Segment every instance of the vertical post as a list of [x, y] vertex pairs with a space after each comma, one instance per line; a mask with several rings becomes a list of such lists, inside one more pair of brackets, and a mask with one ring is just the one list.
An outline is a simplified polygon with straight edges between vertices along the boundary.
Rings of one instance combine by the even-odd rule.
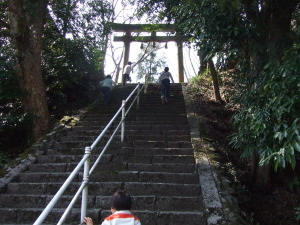
[[124, 100], [122, 100], [122, 122], [123, 120], [121, 127], [121, 142], [125, 141], [124, 140], [125, 130], [125, 107], [126, 101]]
[[183, 83], [184, 81], [184, 72], [183, 59], [183, 55], [182, 42], [180, 39], [178, 42], [177, 40], [178, 56], [178, 69], [179, 83]]
[[87, 208], [88, 194], [88, 187], [89, 177], [90, 163], [90, 159], [91, 149], [90, 147], [86, 147], [85, 150], [85, 154], [88, 154], [89, 156], [85, 162], [84, 167], [83, 182], [87, 183], [82, 192], [82, 196], [81, 213], [81, 222], [83, 222], [84, 218], [85, 217], [86, 217]]
[[138, 82], [138, 86], [137, 97], [137, 109], [139, 109], [139, 100], [141, 88], [140, 87], [140, 82]]
[[125, 50], [124, 57], [122, 74], [124, 74], [124, 69], [127, 64], [128, 64], [130, 51], [130, 44], [131, 32], [129, 32], [127, 31], [125, 35], [124, 46]]

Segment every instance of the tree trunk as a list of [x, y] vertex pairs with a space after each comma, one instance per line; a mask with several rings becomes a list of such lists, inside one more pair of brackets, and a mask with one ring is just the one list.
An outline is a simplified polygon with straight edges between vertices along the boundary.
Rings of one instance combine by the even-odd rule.
[[43, 0], [28, 1], [26, 2], [19, 0], [9, 0], [10, 14], [10, 21], [12, 40], [15, 47], [15, 53], [16, 59], [15, 72], [19, 79], [20, 86], [24, 93], [22, 99], [22, 103], [24, 110], [33, 116], [33, 123], [32, 134], [35, 141], [45, 134], [48, 130], [49, 120], [49, 114], [48, 110], [45, 85], [42, 76], [41, 60], [42, 44], [42, 35], [46, 12], [47, 14], [47, 1]]
[[268, 0], [264, 0], [265, 3], [262, 17], [265, 20], [261, 22], [265, 24], [263, 28], [269, 28], [263, 30], [266, 43], [267, 49], [271, 59], [281, 60], [283, 50], [291, 45], [290, 35], [289, 35], [291, 28], [291, 21], [293, 12], [295, 11], [297, 6], [300, 2], [300, 0], [291, 0], [287, 1], [283, 0], [274, 1]]
[[198, 74], [199, 75], [204, 72], [207, 68], [207, 62], [203, 59], [205, 59], [204, 55], [202, 54], [200, 50], [198, 52], [199, 57], [200, 65], [199, 69]]
[[219, 84], [217, 76], [217, 72], [216, 72], [214, 64], [211, 58], [208, 62], [210, 69], [211, 74], [213, 82], [214, 91], [215, 95], [215, 100], [219, 102], [222, 102], [222, 100], [219, 89]]
[[[122, 60], [124, 52], [124, 49], [123, 49], [120, 57], [118, 62], [117, 63], [114, 57], [114, 52], [112, 49], [112, 57], [115, 67], [116, 67], [115, 72], [115, 82], [118, 83], [120, 82], [118, 82], [119, 80], [119, 75], [121, 71], [121, 67], [120, 67]], [[121, 82], [122, 84], [122, 80], [121, 78]], [[121, 77], [122, 79], [122, 74]]]
[[68, 23], [71, 16], [70, 13], [71, 4], [71, 0], [67, 0], [66, 8], [65, 11], [63, 19], [63, 26], [62, 31], [63, 33], [63, 37], [67, 37], [66, 36], [68, 29]]

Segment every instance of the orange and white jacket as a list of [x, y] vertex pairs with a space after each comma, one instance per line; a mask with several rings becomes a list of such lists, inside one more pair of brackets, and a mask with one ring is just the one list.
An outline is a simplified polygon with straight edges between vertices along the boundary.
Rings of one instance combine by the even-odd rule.
[[117, 211], [111, 215], [105, 218], [101, 225], [141, 225], [139, 218], [138, 218], [131, 213], [130, 211], [125, 210], [123, 211]]

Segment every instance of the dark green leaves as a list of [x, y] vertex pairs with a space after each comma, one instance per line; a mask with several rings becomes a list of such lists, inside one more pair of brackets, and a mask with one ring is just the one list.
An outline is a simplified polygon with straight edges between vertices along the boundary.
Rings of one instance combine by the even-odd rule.
[[[285, 168], [289, 163], [293, 169], [296, 165], [296, 159], [299, 155], [300, 151], [300, 138], [299, 134], [300, 128], [300, 113], [299, 109], [300, 105], [300, 90], [299, 86], [300, 82], [300, 70], [298, 65], [299, 57], [298, 52], [299, 48], [295, 46], [285, 53], [284, 60], [281, 64], [275, 61], [270, 63], [265, 66], [263, 71], [259, 74], [259, 78], [252, 85], [240, 100], [244, 103], [239, 113], [234, 118], [234, 124], [238, 130], [233, 140], [236, 147], [244, 149], [252, 149], [252, 151], [245, 151], [244, 156], [251, 157], [256, 148], [258, 149], [261, 164], [269, 163], [273, 163], [275, 170], [279, 168]], [[247, 106], [251, 103], [251, 107]]]

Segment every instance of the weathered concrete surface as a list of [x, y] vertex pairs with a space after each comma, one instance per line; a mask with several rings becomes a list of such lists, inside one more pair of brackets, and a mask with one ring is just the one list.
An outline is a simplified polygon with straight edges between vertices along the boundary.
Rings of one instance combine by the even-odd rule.
[[208, 225], [238, 225], [249, 224], [241, 217], [242, 213], [237, 203], [237, 199], [233, 196], [234, 190], [230, 186], [230, 181], [223, 176], [220, 172], [221, 172], [217, 167], [218, 162], [214, 158], [213, 148], [204, 138], [200, 133], [200, 124], [195, 115], [192, 102], [186, 91], [186, 84], [182, 84], [183, 91], [187, 115], [191, 133], [190, 132], [193, 147], [195, 152], [196, 163], [198, 164], [198, 170], [204, 205], [206, 210], [207, 222]]
[[44, 137], [42, 138], [29, 149], [29, 151], [28, 155], [24, 156], [24, 158], [19, 158], [15, 159], [13, 164], [5, 167], [4, 170], [5, 170], [5, 174], [0, 180], [0, 193], [5, 191], [6, 185], [22, 172], [26, 170], [28, 166], [35, 162], [38, 156], [44, 154], [44, 153], [48, 148], [52, 146], [55, 141], [61, 136], [64, 135], [67, 129], [65, 126], [61, 126], [59, 125]]

